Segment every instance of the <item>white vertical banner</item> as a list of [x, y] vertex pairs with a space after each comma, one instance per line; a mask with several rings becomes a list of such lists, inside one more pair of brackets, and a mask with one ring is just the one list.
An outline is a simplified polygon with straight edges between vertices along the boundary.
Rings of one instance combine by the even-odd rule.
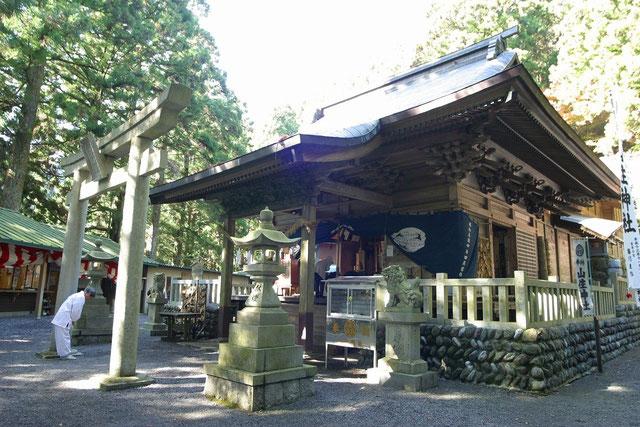
[[583, 316], [593, 316], [595, 313], [593, 302], [591, 284], [591, 274], [588, 239], [572, 239], [572, 250], [575, 276], [578, 287]]
[[[640, 235], [638, 230], [638, 226], [635, 203], [632, 197], [632, 189], [624, 154], [623, 141], [622, 132], [624, 128], [624, 123], [621, 116], [618, 113], [618, 107], [616, 98], [610, 93], [616, 137], [619, 142], [619, 147], [621, 171], [621, 202], [623, 229], [624, 249], [624, 254], [627, 273], [628, 287], [634, 289], [640, 289]], [[635, 292], [634, 298], [637, 304], [640, 308], [640, 292]]]
[[[627, 272], [628, 286], [634, 289], [640, 289], [640, 235], [638, 229], [638, 225], [634, 200], [631, 198], [632, 190], [630, 182], [628, 177], [622, 145], [620, 143], [621, 171], [621, 197], [622, 217], [624, 237], [624, 252]], [[636, 301], [640, 307], [640, 302], [636, 296]]]
[[630, 291], [629, 291], [633, 297], [636, 303], [637, 307], [640, 307], [640, 289], [630, 289]]

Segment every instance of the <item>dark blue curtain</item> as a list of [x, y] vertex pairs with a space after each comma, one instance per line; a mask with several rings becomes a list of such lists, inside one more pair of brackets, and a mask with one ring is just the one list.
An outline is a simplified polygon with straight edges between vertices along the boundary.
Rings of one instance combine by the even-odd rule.
[[450, 278], [470, 278], [475, 277], [477, 260], [478, 240], [478, 226], [465, 212], [456, 211], [438, 213], [427, 215], [381, 214], [360, 218], [345, 218], [343, 223], [353, 227], [356, 234], [365, 237], [373, 237], [386, 234], [396, 247], [415, 263], [422, 266], [432, 273], [446, 272]]

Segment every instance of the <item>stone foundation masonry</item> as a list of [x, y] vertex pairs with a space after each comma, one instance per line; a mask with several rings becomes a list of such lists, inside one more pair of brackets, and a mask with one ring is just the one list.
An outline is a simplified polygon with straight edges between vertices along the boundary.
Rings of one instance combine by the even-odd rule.
[[[421, 355], [432, 370], [438, 371], [443, 378], [531, 391], [549, 391], [580, 376], [590, 373], [596, 366], [595, 335], [593, 322], [585, 322], [545, 328], [513, 329], [493, 329], [476, 327], [469, 325], [460, 327], [448, 325], [426, 325], [421, 327]], [[619, 306], [615, 318], [600, 321], [602, 362], [611, 360], [640, 343], [640, 311], [632, 306]]]

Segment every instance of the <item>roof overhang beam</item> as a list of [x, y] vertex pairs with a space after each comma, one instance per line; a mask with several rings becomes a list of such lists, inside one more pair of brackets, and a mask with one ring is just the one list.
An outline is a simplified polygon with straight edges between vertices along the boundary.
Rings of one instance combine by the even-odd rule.
[[317, 185], [317, 189], [323, 192], [366, 202], [375, 205], [391, 208], [393, 203], [392, 197], [388, 195], [383, 194], [330, 180], [325, 180]]

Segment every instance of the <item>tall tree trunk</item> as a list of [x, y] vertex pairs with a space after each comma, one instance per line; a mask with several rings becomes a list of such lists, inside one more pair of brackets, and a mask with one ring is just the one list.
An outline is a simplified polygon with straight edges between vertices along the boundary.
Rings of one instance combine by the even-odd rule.
[[[148, 255], [150, 258], [155, 259], [157, 255], [157, 251], [160, 228], [161, 204], [157, 204], [152, 206], [152, 213], [151, 217], [152, 227], [152, 232], [150, 249]], [[159, 173], [159, 177], [155, 185], [162, 185], [165, 181], [165, 176], [164, 169], [161, 169]]]
[[108, 237], [115, 242], [119, 242], [120, 232], [122, 224], [122, 211], [124, 200], [124, 189], [117, 189], [115, 197], [115, 208], [113, 212], [109, 226], [109, 230]]
[[[187, 239], [186, 230], [187, 219], [185, 214], [188, 207], [189, 202], [186, 202], [183, 206], [183, 208], [178, 210], [179, 220], [179, 226], [175, 237], [176, 245], [176, 251], [174, 255], [174, 265], [180, 266], [184, 266], [184, 257], [186, 249], [185, 248], [189, 243]], [[184, 153], [181, 172], [183, 176], [188, 176], [189, 170], [190, 157], [188, 153]]]
[[19, 123], [15, 138], [9, 149], [9, 163], [4, 175], [2, 192], [0, 192], [0, 206], [17, 211], [21, 205], [25, 181], [28, 173], [28, 165], [30, 146], [36, 122], [41, 95], [41, 88], [43, 83], [45, 71], [45, 63], [40, 60], [34, 60], [26, 70], [26, 86], [19, 119]]
[[[176, 247], [176, 251], [174, 257], [174, 265], [183, 266], [184, 256], [184, 248], [188, 242], [186, 242], [185, 227], [183, 226], [179, 226], [177, 232], [175, 236]], [[178, 213], [179, 221], [179, 225], [184, 225], [186, 222], [185, 209], [179, 209]], [[185, 205], [189, 203], [190, 202], [186, 202]]]

